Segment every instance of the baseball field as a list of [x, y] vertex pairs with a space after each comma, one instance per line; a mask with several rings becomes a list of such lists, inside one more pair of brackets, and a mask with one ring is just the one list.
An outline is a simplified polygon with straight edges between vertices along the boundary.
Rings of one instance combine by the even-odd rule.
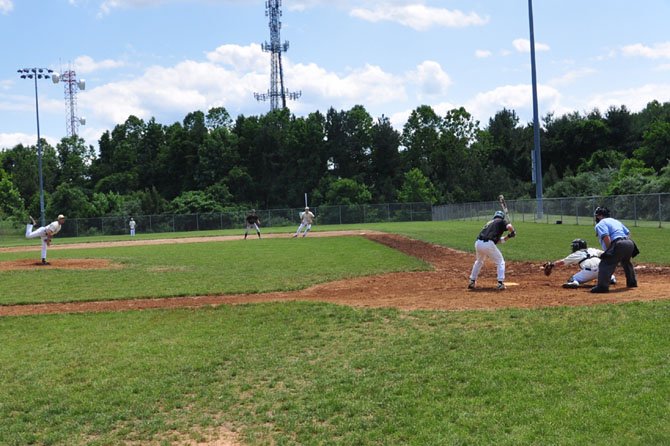
[[670, 399], [670, 299], [667, 229], [631, 228], [642, 253], [636, 260], [639, 287], [631, 290], [617, 284], [608, 295], [591, 295], [586, 288], [571, 290], [559, 287], [572, 272], [564, 267], [545, 278], [539, 265], [568, 255], [571, 240], [578, 237], [595, 244], [592, 226], [516, 224], [518, 237], [500, 247], [507, 261], [507, 290], [496, 292], [494, 265], [486, 263], [476, 291], [465, 289], [474, 258], [472, 243], [483, 222], [402, 223], [316, 228], [307, 238], [290, 239], [291, 228], [264, 229], [263, 239], [242, 240], [241, 231], [150, 236], [55, 240], [49, 251], [50, 266], [38, 266], [39, 245], [17, 238], [0, 244], [0, 445], [237, 445], [656, 444], [670, 444]]

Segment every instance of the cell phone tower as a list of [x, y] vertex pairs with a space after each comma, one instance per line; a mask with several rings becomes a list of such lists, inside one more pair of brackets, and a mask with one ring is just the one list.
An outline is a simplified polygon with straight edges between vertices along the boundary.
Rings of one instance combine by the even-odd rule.
[[268, 0], [266, 3], [266, 17], [269, 17], [269, 24], [271, 39], [270, 43], [265, 42], [262, 46], [263, 51], [271, 52], [271, 78], [270, 89], [265, 93], [254, 93], [254, 97], [259, 101], [265, 101], [270, 100], [271, 107], [271, 111], [278, 109], [280, 99], [282, 108], [286, 108], [286, 98], [294, 100], [301, 96], [301, 92], [289, 92], [284, 86], [281, 54], [289, 49], [289, 42], [280, 43], [280, 35], [281, 23], [280, 18], [282, 14], [281, 9], [281, 0]]
[[74, 70], [67, 70], [60, 74], [60, 81], [64, 84], [66, 108], [67, 112], [66, 119], [66, 131], [67, 137], [77, 136], [80, 124], [84, 126], [86, 122], [85, 118], [77, 116], [77, 94], [79, 90], [85, 90], [85, 80], [77, 80], [76, 73]]

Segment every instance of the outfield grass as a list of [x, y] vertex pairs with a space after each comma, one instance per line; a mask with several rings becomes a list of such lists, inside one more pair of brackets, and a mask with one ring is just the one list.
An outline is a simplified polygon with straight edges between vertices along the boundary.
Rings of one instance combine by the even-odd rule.
[[357, 309], [320, 303], [277, 303], [202, 309], [7, 318], [0, 319], [0, 445], [50, 444], [67, 445], [172, 444], [175, 431], [199, 439], [198, 432], [221, 423], [235, 428], [247, 445], [429, 445], [462, 444], [660, 445], [670, 443], [668, 358], [670, 302], [610, 306], [452, 313]]

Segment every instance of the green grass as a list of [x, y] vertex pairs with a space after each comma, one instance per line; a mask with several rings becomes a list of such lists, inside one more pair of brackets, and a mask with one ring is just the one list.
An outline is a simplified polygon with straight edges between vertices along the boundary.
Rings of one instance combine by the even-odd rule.
[[670, 376], [668, 361], [670, 302], [581, 308], [559, 308], [533, 311], [511, 310], [484, 312], [410, 312], [357, 309], [318, 303], [296, 303], [232, 306], [204, 309], [9, 318], [0, 319], [0, 445], [42, 444], [97, 445], [171, 443], [175, 431], [196, 438], [208, 427], [224, 424], [238, 430], [247, 445], [346, 445], [521, 444], [602, 445], [667, 444], [670, 440], [669, 410]]
[[[183, 296], [297, 290], [318, 283], [385, 272], [430, 269], [427, 264], [386, 247], [359, 237], [308, 238], [302, 239], [276, 239], [106, 248], [61, 250], [52, 250], [48, 258], [56, 266], [59, 259], [74, 258], [104, 258], [123, 267], [98, 270], [64, 270], [53, 268], [36, 268], [32, 270], [0, 272], [0, 304], [73, 301]], [[0, 253], [0, 261], [36, 257], [34, 252]]]

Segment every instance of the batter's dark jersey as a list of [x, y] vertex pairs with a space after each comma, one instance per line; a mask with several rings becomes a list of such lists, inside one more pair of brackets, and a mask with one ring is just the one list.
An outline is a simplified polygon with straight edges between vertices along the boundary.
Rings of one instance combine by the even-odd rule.
[[494, 243], [498, 243], [502, 235], [506, 230], [508, 223], [506, 219], [499, 218], [495, 218], [485, 224], [480, 233], [478, 237], [479, 240], [488, 241], [493, 241]]

